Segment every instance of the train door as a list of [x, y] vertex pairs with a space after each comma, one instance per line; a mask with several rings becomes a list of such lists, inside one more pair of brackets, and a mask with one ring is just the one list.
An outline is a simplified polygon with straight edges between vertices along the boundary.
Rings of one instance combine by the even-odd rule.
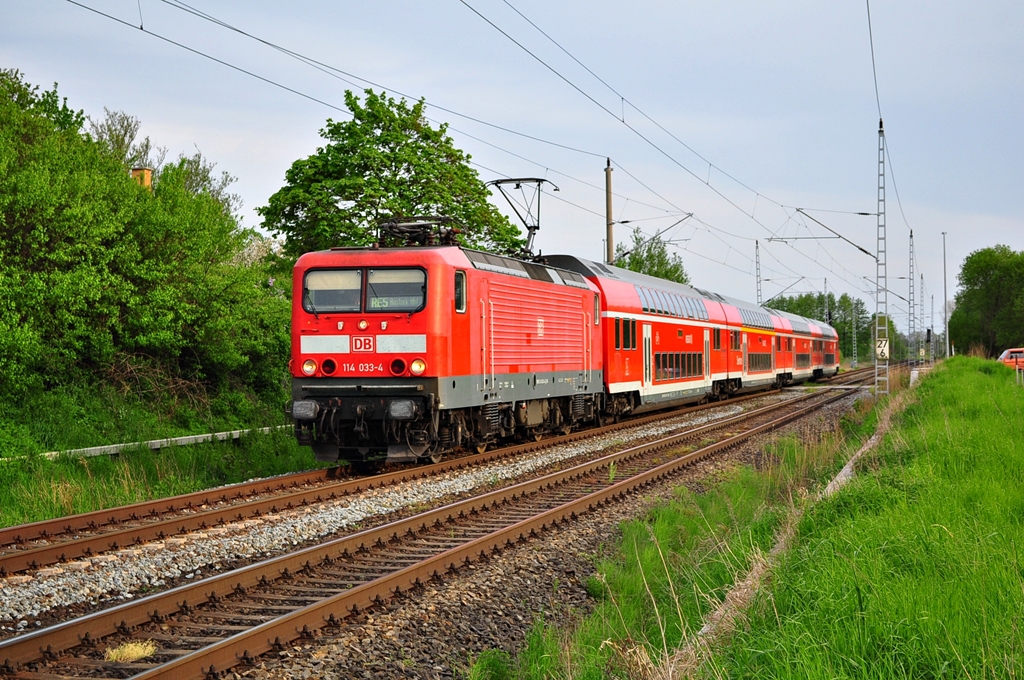
[[742, 371], [741, 376], [746, 377], [748, 370], [748, 338], [747, 333], [744, 332], [742, 335]]
[[646, 395], [653, 381], [652, 362], [653, 364], [652, 349], [652, 336], [651, 325], [645, 323], [642, 327], [643, 357], [643, 385], [642, 394]]
[[587, 384], [591, 382], [593, 340], [593, 333], [591, 325], [592, 319], [590, 312], [581, 312], [582, 320], [583, 351], [582, 370], [579, 374], [579, 384]]
[[703, 369], [703, 376], [705, 380], [709, 380], [711, 371], [710, 366], [710, 329], [704, 329], [704, 340]]
[[477, 388], [484, 392], [489, 392], [494, 388], [492, 370], [493, 363], [492, 344], [493, 336], [492, 307], [488, 295], [488, 288], [486, 279], [480, 279], [478, 286], [478, 304], [480, 341], [479, 368], [480, 381]]

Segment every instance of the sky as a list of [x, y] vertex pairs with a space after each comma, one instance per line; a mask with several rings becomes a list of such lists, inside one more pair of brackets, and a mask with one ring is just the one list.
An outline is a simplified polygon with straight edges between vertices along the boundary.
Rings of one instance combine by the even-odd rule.
[[[963, 258], [977, 249], [1000, 244], [1024, 251], [1024, 3], [1000, 0], [872, 3], [868, 3], [656, 2], [469, 0], [274, 3], [257, 0], [5, 0], [0, 8], [0, 68], [17, 68], [31, 84], [58, 88], [70, 106], [98, 119], [106, 106], [140, 118], [143, 134], [174, 157], [197, 150], [235, 177], [245, 226], [261, 226], [255, 210], [283, 185], [286, 169], [324, 144], [319, 132], [328, 118], [346, 120], [343, 93], [370, 88], [425, 101], [429, 119], [446, 124], [457, 146], [468, 152], [482, 180], [533, 176], [547, 179], [540, 225], [534, 249], [603, 261], [605, 232], [604, 167], [611, 158], [616, 243], [628, 242], [633, 228], [668, 240], [697, 286], [753, 302], [757, 299], [755, 253], [759, 249], [763, 297], [825, 290], [857, 296], [874, 312], [879, 168], [879, 117], [885, 120], [888, 307], [901, 331], [907, 328], [910, 231], [915, 241], [915, 297], [925, 305], [918, 323], [931, 327], [931, 296], [935, 298], [935, 327], [942, 328], [944, 231], [949, 299]], [[317, 69], [265, 43], [272, 43], [325, 65]], [[496, 194], [492, 202], [508, 213], [506, 201]]]

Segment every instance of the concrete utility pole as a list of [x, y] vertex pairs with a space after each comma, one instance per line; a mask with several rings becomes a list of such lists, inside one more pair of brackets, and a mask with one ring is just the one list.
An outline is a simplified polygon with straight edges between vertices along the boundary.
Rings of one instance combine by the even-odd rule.
[[608, 264], [613, 264], [615, 258], [614, 254], [615, 250], [613, 232], [613, 223], [614, 225], [612, 206], [612, 166], [608, 157], [605, 170], [606, 186], [606, 230], [607, 260]]
[[943, 306], [944, 328], [945, 350], [945, 357], [948, 358], [950, 354], [950, 347], [948, 323], [948, 303], [947, 284], [946, 261], [946, 236], [947, 232], [942, 232], [943, 240], [943, 274], [944, 302]]

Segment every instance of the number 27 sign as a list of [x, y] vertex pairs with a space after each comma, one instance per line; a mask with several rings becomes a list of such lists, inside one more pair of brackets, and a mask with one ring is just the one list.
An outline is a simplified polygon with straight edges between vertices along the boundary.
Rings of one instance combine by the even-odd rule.
[[879, 360], [887, 360], [889, 357], [889, 338], [881, 338], [876, 340], [876, 353]]

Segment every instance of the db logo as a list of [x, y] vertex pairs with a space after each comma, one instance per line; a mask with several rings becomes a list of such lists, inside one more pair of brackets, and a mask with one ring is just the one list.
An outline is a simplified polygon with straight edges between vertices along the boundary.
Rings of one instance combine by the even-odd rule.
[[352, 339], [352, 352], [374, 352], [374, 336], [354, 336]]

